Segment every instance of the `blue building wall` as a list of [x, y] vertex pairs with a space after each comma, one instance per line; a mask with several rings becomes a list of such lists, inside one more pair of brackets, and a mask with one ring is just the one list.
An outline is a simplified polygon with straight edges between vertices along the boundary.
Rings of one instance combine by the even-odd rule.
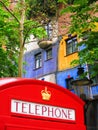
[[[30, 78], [39, 78], [44, 76], [47, 75], [54, 73], [56, 74], [56, 83], [61, 86], [65, 88], [67, 88], [66, 79], [68, 79], [68, 77], [73, 77], [73, 79], [76, 79], [77, 77], [77, 67], [68, 69], [66, 70], [59, 71], [57, 70], [58, 62], [58, 43], [55, 44], [51, 47], [53, 48], [52, 51], [52, 59], [48, 60], [46, 60], [46, 50], [38, 48], [39, 49], [35, 49], [29, 52], [24, 55], [24, 61], [26, 62], [24, 66], [24, 70], [26, 70], [26, 72], [23, 76], [23, 77]], [[37, 69], [35, 69], [35, 62], [34, 55], [40, 52], [41, 52], [42, 54], [42, 61], [43, 63], [41, 68]], [[98, 96], [98, 85], [97, 85], [93, 87], [92, 88], [92, 94], [96, 96], [97, 94]], [[80, 49], [81, 51], [81, 48], [85, 47], [83, 45]]]
[[97, 96], [98, 94], [98, 85], [94, 85], [96, 86], [92, 86], [92, 92], [93, 96]]
[[77, 68], [73, 68], [71, 69], [70, 69], [63, 71], [57, 73], [57, 84], [61, 85], [62, 87], [67, 88], [66, 79], [69, 77], [73, 77], [75, 80], [77, 76]]
[[[23, 77], [30, 78], [38, 78], [45, 75], [49, 74], [54, 73], [57, 71], [57, 57], [58, 47], [58, 43], [56, 43], [52, 45], [52, 58], [48, 60], [46, 60], [46, 50], [44, 49], [40, 49], [40, 48], [33, 50], [32, 51], [25, 54], [24, 56], [25, 66], [24, 64], [24, 69], [26, 72], [23, 76]], [[42, 54], [42, 67], [37, 69], [35, 69], [35, 60], [34, 58], [35, 54], [39, 53], [41, 52]]]
[[[57, 79], [57, 84], [65, 88], [67, 88], [67, 84], [66, 79], [68, 79], [70, 77], [71, 78], [72, 76], [74, 80], [75, 79], [77, 78], [77, 68], [79, 67], [76, 67], [68, 70], [62, 71], [57, 73], [56, 78], [57, 76], [56, 81]], [[94, 86], [92, 84], [91, 88], [91, 95], [94, 97], [98, 97], [98, 84]], [[72, 88], [71, 92], [75, 93], [75, 92]], [[86, 89], [85, 92], [86, 94]], [[85, 67], [85, 66], [84, 65], [84, 67]], [[85, 68], [85, 70], [86, 70], [86, 69]], [[88, 94], [88, 91], [87, 92]]]

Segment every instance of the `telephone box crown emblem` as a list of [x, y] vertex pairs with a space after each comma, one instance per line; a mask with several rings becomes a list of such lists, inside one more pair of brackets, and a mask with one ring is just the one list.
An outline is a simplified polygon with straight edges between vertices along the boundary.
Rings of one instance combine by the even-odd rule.
[[47, 87], [45, 87], [45, 89], [41, 91], [43, 101], [44, 100], [50, 100], [51, 96], [51, 92], [47, 90]]

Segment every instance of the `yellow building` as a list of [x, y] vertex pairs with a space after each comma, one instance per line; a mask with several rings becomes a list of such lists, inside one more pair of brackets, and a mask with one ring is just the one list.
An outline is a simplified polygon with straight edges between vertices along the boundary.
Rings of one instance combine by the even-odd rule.
[[58, 56], [58, 71], [61, 71], [72, 68], [73, 66], [71, 64], [72, 61], [76, 59], [78, 59], [78, 51], [77, 44], [78, 44], [77, 40], [77, 36], [75, 35], [71, 36], [71, 35], [67, 36], [63, 36], [61, 40], [59, 45]]

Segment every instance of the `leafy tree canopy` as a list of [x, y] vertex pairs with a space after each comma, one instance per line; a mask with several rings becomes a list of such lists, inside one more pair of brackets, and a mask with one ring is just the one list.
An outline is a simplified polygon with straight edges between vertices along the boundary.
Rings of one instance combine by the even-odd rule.
[[42, 20], [46, 21], [50, 19], [49, 18], [56, 16], [56, 15], [58, 8], [58, 4], [57, 0], [32, 0], [34, 1], [30, 0], [29, 1], [29, 6], [30, 8], [28, 10], [28, 18], [31, 19], [29, 18], [34, 19], [36, 19], [40, 21], [41, 20], [42, 22]]
[[[78, 53], [79, 55], [79, 60], [75, 60], [71, 63], [73, 64], [77, 64], [77, 63], [82, 65], [86, 63], [92, 65], [93, 65], [92, 70], [92, 76], [96, 76], [94, 75], [98, 74], [98, 65], [95, 64], [98, 64], [98, 1], [96, 0], [69, 0], [71, 1], [65, 0], [59, 0], [59, 2], [63, 2], [66, 6], [67, 5], [65, 9], [63, 9], [61, 13], [71, 13], [71, 24], [70, 28], [69, 33], [76, 33], [79, 39], [82, 39], [78, 45], [79, 46], [80, 46], [84, 45], [85, 47]], [[85, 40], [83, 40], [84, 38]], [[86, 36], [86, 39], [85, 38]]]
[[41, 22], [45, 17], [46, 23], [49, 16], [53, 16], [56, 12], [56, 0], [48, 0], [47, 2], [42, 0], [19, 0], [15, 6], [11, 8], [11, 6], [8, 0], [0, 0], [0, 65], [1, 69], [0, 73], [0, 77], [10, 77], [17, 76], [21, 77], [22, 76], [23, 60], [24, 45], [27, 40], [28, 40], [30, 35], [33, 34], [35, 37], [40, 38], [41, 38], [46, 35], [45, 29], [42, 27], [46, 26]]
[[[16, 24], [14, 20], [9, 20], [11, 17], [11, 15], [3, 8], [1, 2], [0, 4], [0, 66], [1, 70], [0, 73], [0, 77], [9, 77], [16, 76], [18, 72], [17, 61], [18, 50], [17, 49], [19, 45], [19, 43], [18, 45], [19, 41], [17, 37], [18, 33], [17, 35], [17, 31], [15, 33], [15, 29], [16, 31], [18, 26], [18, 24]], [[5, 3], [8, 7], [8, 4], [5, 0]]]

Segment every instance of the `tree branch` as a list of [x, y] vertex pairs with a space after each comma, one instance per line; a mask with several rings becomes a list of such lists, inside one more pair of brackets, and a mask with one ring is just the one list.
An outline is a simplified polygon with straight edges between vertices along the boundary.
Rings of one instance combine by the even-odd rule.
[[5, 3], [0, 0], [0, 2], [7, 11], [15, 18], [18, 23], [20, 23], [17, 17], [11, 12], [9, 8], [6, 8], [8, 7], [4, 4]]
[[23, 46], [24, 46], [26, 39], [28, 35], [32, 28], [36, 28], [41, 27], [47, 25], [45, 24], [41, 24], [43, 25], [33, 26], [27, 30], [27, 31], [24, 38]]

